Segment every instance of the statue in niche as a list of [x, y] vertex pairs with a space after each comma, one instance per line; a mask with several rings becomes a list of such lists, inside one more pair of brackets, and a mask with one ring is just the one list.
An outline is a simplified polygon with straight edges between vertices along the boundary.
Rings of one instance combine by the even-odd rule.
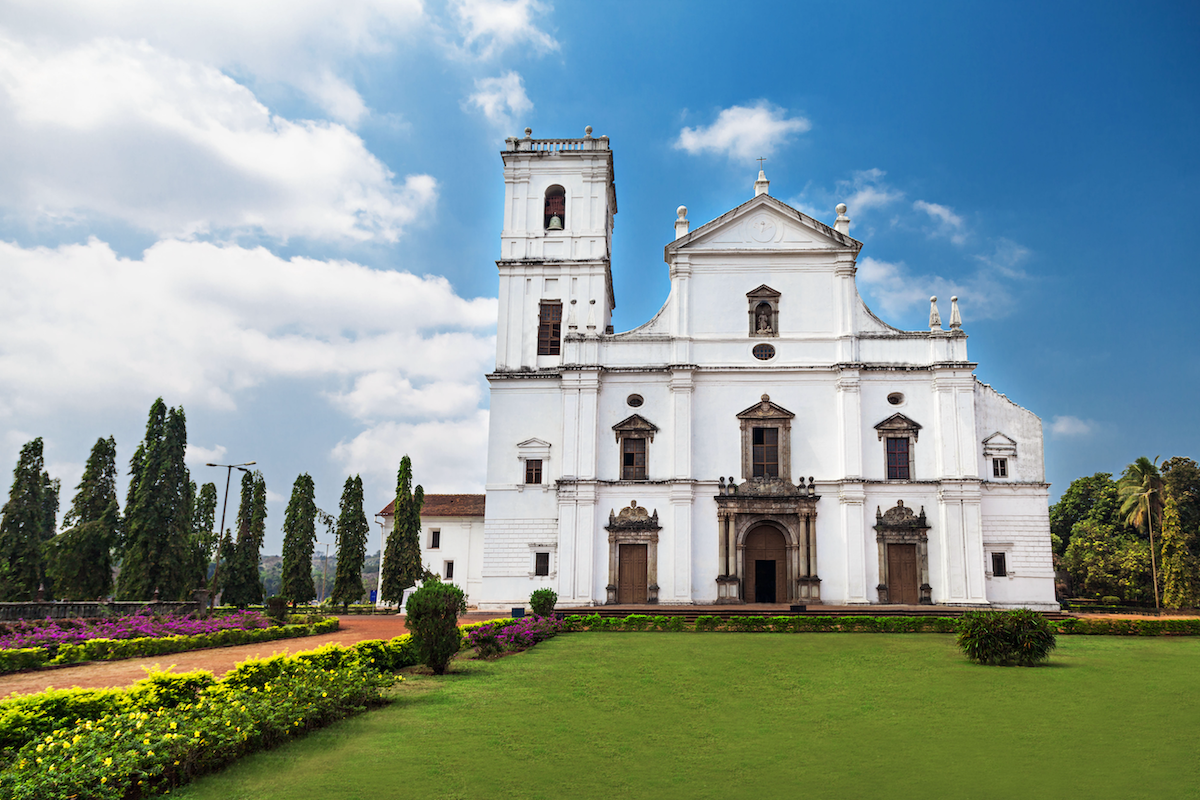
[[771, 321], [772, 312], [768, 303], [760, 303], [756, 310], [756, 333], [761, 334], [768, 334], [773, 333]]

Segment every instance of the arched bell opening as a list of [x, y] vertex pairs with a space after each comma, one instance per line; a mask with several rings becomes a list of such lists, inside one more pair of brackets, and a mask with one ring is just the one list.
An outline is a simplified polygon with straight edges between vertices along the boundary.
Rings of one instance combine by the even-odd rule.
[[545, 191], [544, 210], [544, 229], [548, 231], [563, 230], [566, 224], [565, 201], [565, 189], [560, 185], [552, 185]]

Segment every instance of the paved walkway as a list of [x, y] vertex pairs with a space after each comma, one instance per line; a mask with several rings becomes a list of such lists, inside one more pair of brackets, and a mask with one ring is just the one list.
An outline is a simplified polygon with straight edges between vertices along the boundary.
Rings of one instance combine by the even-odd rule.
[[[366, 616], [350, 615], [339, 617], [340, 629], [334, 633], [254, 644], [199, 650], [156, 657], [99, 662], [0, 676], [0, 698], [14, 693], [27, 694], [39, 692], [49, 688], [101, 688], [127, 686], [145, 677], [148, 669], [174, 667], [177, 673], [200, 669], [209, 670], [219, 678], [239, 663], [250, 658], [309, 650], [331, 643], [347, 645], [369, 639], [389, 639], [407, 632], [404, 615], [378, 615]], [[461, 624], [502, 617], [507, 615], [472, 612], [459, 619]]]

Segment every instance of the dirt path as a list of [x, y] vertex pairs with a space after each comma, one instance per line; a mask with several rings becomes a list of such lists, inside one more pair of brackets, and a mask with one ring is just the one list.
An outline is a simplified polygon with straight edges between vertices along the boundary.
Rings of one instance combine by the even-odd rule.
[[[219, 677], [245, 659], [309, 650], [331, 643], [349, 645], [363, 640], [388, 639], [406, 633], [405, 619], [402, 615], [340, 616], [340, 629], [334, 633], [246, 645], [200, 650], [148, 658], [103, 662], [0, 676], [0, 698], [12, 693], [27, 694], [43, 691], [48, 688], [103, 688], [129, 685], [145, 677], [148, 668], [175, 666], [176, 673], [200, 669], [209, 670]], [[472, 613], [460, 619], [460, 625], [505, 616], [500, 614]]]

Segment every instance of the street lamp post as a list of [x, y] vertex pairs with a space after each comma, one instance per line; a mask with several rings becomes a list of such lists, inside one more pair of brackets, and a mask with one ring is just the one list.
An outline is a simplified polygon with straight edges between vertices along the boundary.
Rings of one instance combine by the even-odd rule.
[[326, 550], [323, 562], [321, 598], [319, 602], [323, 602], [326, 596], [327, 576], [327, 571], [328, 555], [330, 543], [315, 542], [315, 544], [324, 546]]
[[221, 524], [218, 533], [218, 544], [214, 572], [210, 584], [210, 591], [215, 593], [221, 562], [221, 546], [224, 536], [227, 505], [231, 474], [234, 468], [244, 472], [250, 472], [245, 467], [256, 465], [255, 461], [232, 465], [224, 465], [207, 462], [206, 466], [213, 467], [222, 467], [227, 469], [227, 479], [226, 490], [222, 508]]

